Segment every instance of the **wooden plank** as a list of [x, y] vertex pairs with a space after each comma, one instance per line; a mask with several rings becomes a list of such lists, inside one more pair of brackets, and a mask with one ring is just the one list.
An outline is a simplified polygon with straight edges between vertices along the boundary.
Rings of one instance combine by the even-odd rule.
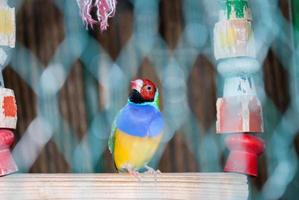
[[141, 174], [139, 178], [134, 177], [127, 174], [16, 174], [9, 176], [0, 178], [0, 193], [1, 199], [92, 199], [214, 199], [231, 200], [233, 199], [240, 200], [248, 198], [248, 188], [247, 177], [239, 174], [223, 173], [163, 173], [158, 175], [148, 174]]

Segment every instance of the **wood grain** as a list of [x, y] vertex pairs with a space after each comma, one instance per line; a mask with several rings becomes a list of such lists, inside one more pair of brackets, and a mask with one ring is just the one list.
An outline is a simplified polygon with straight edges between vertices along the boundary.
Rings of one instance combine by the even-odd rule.
[[221, 199], [235, 199], [240, 200], [248, 198], [248, 186], [246, 176], [238, 174], [220, 173], [163, 173], [158, 175], [146, 174], [141, 174], [139, 179], [127, 174], [17, 174], [1, 178], [0, 181], [0, 193], [1, 199], [214, 199], [212, 200]]

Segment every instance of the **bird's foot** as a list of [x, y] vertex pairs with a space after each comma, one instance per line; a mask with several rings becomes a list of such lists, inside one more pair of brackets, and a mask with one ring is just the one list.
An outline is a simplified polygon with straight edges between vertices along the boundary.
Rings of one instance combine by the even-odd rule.
[[150, 174], [154, 176], [155, 181], [157, 181], [157, 175], [162, 173], [161, 172], [160, 170], [156, 170], [152, 168], [147, 165], [146, 165], [144, 166], [147, 171], [144, 173], [149, 174]]
[[121, 168], [130, 174], [130, 175], [136, 178], [140, 181], [141, 180], [140, 173], [136, 170], [130, 165], [126, 165]]
[[144, 166], [147, 171], [144, 173], [149, 174], [155, 174], [153, 175], [161, 174], [161, 171], [159, 170], [160, 169], [156, 170], [151, 167], [147, 165]]
[[133, 169], [129, 170], [128, 169], [128, 173], [132, 176], [133, 176], [139, 180], [140, 181], [141, 180], [140, 173], [137, 171]]

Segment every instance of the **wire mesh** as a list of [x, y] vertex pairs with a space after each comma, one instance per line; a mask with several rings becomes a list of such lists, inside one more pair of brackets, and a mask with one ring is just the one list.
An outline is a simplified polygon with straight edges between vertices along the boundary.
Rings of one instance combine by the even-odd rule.
[[[167, 125], [162, 144], [151, 164], [165, 171], [192, 171], [211, 172], [222, 171], [224, 159], [227, 154], [223, 140], [223, 136], [215, 134], [215, 108], [216, 96], [222, 96], [223, 80], [215, 69], [216, 63], [212, 52], [212, 31], [218, 15], [219, 1], [203, 0], [176, 0], [172, 1], [160, 0], [143, 1], [139, 0], [118, 1], [116, 16], [110, 20], [111, 24], [107, 32], [102, 33], [95, 29], [87, 31], [80, 19], [76, 1], [58, 0], [14, 0], [9, 3], [17, 8], [17, 41], [16, 48], [12, 50], [10, 62], [4, 72], [6, 85], [15, 90], [18, 102], [19, 118], [17, 142], [12, 152], [21, 172], [106, 172], [112, 170], [113, 163], [107, 151], [107, 142], [112, 122], [117, 112], [126, 103], [129, 81], [136, 77], [149, 77], [158, 83], [162, 96], [162, 111]], [[254, 76], [258, 94], [263, 105], [265, 133], [259, 135], [266, 141], [266, 151], [260, 161], [260, 177], [252, 180], [253, 199], [276, 199], [280, 198], [293, 199], [298, 192], [298, 92], [298, 70], [296, 66], [299, 51], [295, 44], [292, 33], [291, 11], [292, 7], [287, 1], [267, 0], [262, 1], [250, 0], [250, 6], [253, 12], [254, 29], [258, 59], [264, 69]]]

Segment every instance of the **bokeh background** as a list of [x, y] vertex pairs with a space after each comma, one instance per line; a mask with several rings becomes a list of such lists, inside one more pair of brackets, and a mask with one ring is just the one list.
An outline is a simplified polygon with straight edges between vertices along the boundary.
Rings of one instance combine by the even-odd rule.
[[[161, 93], [163, 114], [167, 122], [166, 132], [161, 146], [151, 165], [158, 168], [163, 172], [222, 172], [228, 152], [224, 144], [224, 136], [215, 133], [216, 108], [216, 98], [222, 96], [223, 80], [217, 72], [213, 51], [212, 31], [218, 15], [220, 0], [118, 0], [116, 16], [109, 20], [109, 30], [102, 32], [97, 28], [86, 30], [78, 14], [78, 8], [75, 0], [12, 0], [8, 3], [16, 7], [17, 41], [16, 48], [11, 51], [11, 60], [3, 72], [6, 87], [14, 89], [18, 105], [18, 125], [13, 153], [21, 172], [40, 173], [58, 173], [115, 172], [112, 158], [106, 146], [113, 118], [117, 112], [126, 102], [130, 80], [139, 77], [146, 77], [157, 83]], [[258, 59], [262, 66], [261, 71], [255, 75], [255, 82], [263, 108], [265, 132], [259, 135], [266, 141], [266, 152], [261, 156], [259, 164], [259, 177], [249, 178], [252, 199], [295, 199], [299, 194], [299, 181], [298, 158], [299, 151], [298, 78], [299, 4], [298, 0], [249, 0], [253, 12], [254, 26]]]

